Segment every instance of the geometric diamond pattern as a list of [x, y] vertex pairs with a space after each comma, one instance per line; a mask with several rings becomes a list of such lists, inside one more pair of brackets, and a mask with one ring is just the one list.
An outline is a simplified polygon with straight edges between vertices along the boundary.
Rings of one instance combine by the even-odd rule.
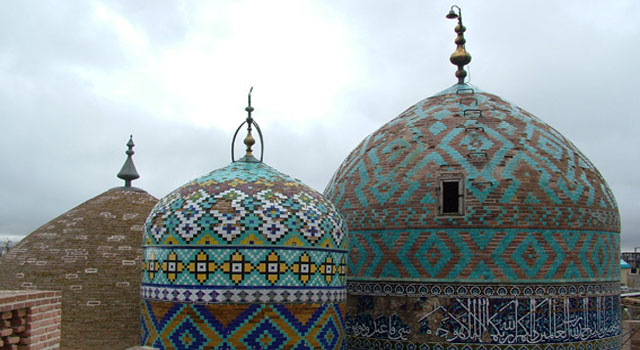
[[419, 247], [420, 254], [416, 254], [417, 259], [422, 265], [431, 277], [435, 277], [446, 265], [452, 258], [451, 252], [443, 241], [435, 234], [431, 234], [424, 244]]
[[[618, 233], [593, 231], [579, 235], [576, 240], [569, 241], [565, 238], [575, 230], [500, 228], [439, 228], [435, 229], [412, 229], [379, 231], [371, 230], [350, 232], [350, 253], [347, 261], [348, 281], [402, 279], [429, 281], [433, 277], [440, 281], [461, 282], [491, 282], [491, 276], [500, 276], [501, 281], [516, 281], [520, 283], [550, 283], [566, 281], [567, 277], [576, 282], [600, 280], [605, 281], [618, 280], [619, 276], [616, 259], [612, 258], [612, 252], [617, 250]], [[482, 272], [475, 270], [482, 265]]]
[[611, 248], [607, 247], [605, 239], [602, 237], [598, 237], [594, 248], [591, 254], [591, 257], [595, 265], [596, 269], [600, 275], [604, 274], [607, 267], [607, 263], [610, 258], [610, 249]]
[[529, 234], [525, 238], [521, 244], [517, 246], [517, 247], [512, 255], [513, 260], [519, 265], [529, 278], [532, 278], [536, 276], [548, 258], [544, 248], [540, 244], [534, 237], [533, 235]]
[[145, 300], [142, 307], [142, 321], [141, 329], [147, 330], [148, 336], [142, 337], [142, 344], [162, 349], [319, 349], [333, 350], [342, 349], [343, 337], [345, 304], [246, 304], [242, 305], [226, 304], [178, 304]]
[[340, 339], [341, 333], [338, 329], [333, 318], [328, 318], [327, 322], [324, 325], [318, 334], [317, 338], [319, 342], [322, 346], [322, 349], [333, 349], [337, 348], [337, 345]]
[[199, 331], [198, 327], [194, 324], [192, 320], [187, 317], [182, 322], [179, 327], [175, 328], [173, 332], [169, 335], [172, 345], [177, 348], [183, 349], [196, 350], [201, 349], [206, 342], [206, 338], [203, 333]]
[[264, 319], [241, 340], [250, 348], [269, 350], [275, 350], [280, 349], [283, 344], [288, 340], [286, 335], [278, 329], [277, 325], [273, 324], [269, 319]]

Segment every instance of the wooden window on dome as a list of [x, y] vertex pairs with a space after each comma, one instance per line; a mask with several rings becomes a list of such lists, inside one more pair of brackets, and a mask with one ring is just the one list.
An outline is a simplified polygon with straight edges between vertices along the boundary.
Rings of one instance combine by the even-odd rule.
[[438, 215], [464, 215], [464, 180], [461, 178], [442, 178], [439, 180], [438, 195]]

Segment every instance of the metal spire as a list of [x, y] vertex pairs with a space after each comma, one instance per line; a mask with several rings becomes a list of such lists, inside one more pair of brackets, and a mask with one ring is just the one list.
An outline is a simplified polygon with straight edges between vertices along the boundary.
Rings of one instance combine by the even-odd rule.
[[244, 144], [247, 146], [246, 151], [246, 156], [253, 156], [252, 147], [255, 143], [255, 138], [251, 135], [253, 119], [251, 114], [254, 109], [251, 105], [251, 95], [253, 88], [251, 86], [248, 96], [248, 106], [244, 110], [247, 111], [248, 115], [246, 120], [248, 133], [244, 140]]
[[127, 145], [128, 149], [125, 153], [127, 154], [127, 158], [120, 171], [117, 175], [118, 178], [123, 179], [125, 183], [124, 187], [131, 187], [131, 181], [136, 179], [140, 177], [137, 171], [133, 162], [132, 157], [134, 153], [133, 148], [135, 145], [132, 139], [132, 135], [130, 135], [130, 138], [126, 145]]
[[[471, 59], [471, 55], [466, 51], [465, 46], [466, 41], [464, 37], [464, 33], [466, 30], [462, 23], [462, 16], [460, 7], [456, 5], [452, 5], [450, 11], [445, 17], [449, 19], [458, 19], [458, 23], [454, 30], [458, 34], [455, 40], [455, 44], [457, 45], [456, 49], [450, 57], [450, 62], [458, 67], [458, 69], [455, 74], [458, 79], [458, 84], [464, 84], [464, 80], [468, 73], [464, 70], [464, 66], [470, 63]], [[454, 8], [458, 10], [458, 14], [454, 10]]]
[[[262, 162], [263, 158], [264, 146], [262, 134], [260, 129], [258, 125], [252, 117], [252, 113], [254, 109], [251, 105], [251, 95], [253, 88], [251, 86], [248, 96], [248, 105], [245, 109], [248, 114], [246, 119], [238, 128], [234, 134], [232, 141], [231, 149], [232, 161], [235, 162], [234, 147], [236, 138], [238, 133], [244, 124], [247, 124], [247, 135], [244, 140], [244, 144], [246, 145], [246, 155], [238, 161], [255, 162]], [[260, 160], [257, 160], [253, 155], [253, 151], [252, 147], [256, 141], [252, 134], [252, 126], [254, 126], [257, 131], [260, 138], [260, 143], [261, 149]]]

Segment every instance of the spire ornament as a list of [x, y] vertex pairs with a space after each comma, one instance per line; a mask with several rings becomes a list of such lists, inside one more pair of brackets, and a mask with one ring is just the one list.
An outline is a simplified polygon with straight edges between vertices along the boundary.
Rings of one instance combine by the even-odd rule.
[[[462, 23], [462, 16], [460, 7], [456, 5], [452, 5], [450, 11], [445, 17], [449, 19], [458, 19], [458, 23], [455, 29], [457, 36], [454, 43], [457, 45], [456, 50], [450, 55], [450, 62], [458, 67], [458, 68], [455, 74], [458, 79], [458, 84], [463, 84], [467, 74], [463, 67], [471, 62], [471, 55], [466, 51], [465, 46], [466, 40], [464, 37], [464, 33], [466, 30]], [[457, 8], [457, 13], [453, 10]]]
[[128, 149], [124, 153], [127, 154], [127, 158], [121, 169], [117, 175], [118, 178], [123, 179], [125, 183], [124, 187], [132, 187], [131, 184], [132, 180], [139, 178], [140, 176], [137, 171], [133, 162], [132, 157], [134, 154], [133, 148], [135, 145], [132, 139], [132, 135], [130, 135], [130, 138], [126, 145], [127, 145]]
[[[246, 147], [246, 155], [238, 161], [255, 162], [262, 162], [263, 158], [263, 154], [264, 148], [263, 139], [261, 131], [258, 125], [254, 120], [252, 116], [254, 109], [251, 105], [251, 95], [253, 88], [251, 86], [248, 96], [248, 106], [244, 109], [247, 113], [247, 117], [245, 121], [240, 125], [234, 134], [231, 147], [231, 152], [232, 162], [235, 162], [235, 156], [234, 147], [236, 138], [238, 133], [244, 124], [247, 124], [247, 135], [244, 140], [244, 143]], [[252, 134], [252, 126], [254, 126], [258, 133], [260, 140], [261, 149], [260, 160], [256, 159], [253, 155], [253, 150], [252, 148], [256, 141]]]

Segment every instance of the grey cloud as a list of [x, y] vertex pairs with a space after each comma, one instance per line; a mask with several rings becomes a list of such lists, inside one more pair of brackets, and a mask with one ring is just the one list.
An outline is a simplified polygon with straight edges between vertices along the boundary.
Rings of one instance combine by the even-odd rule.
[[[196, 176], [229, 164], [230, 132], [160, 120], [139, 107], [94, 95], [88, 82], [74, 75], [69, 67], [88, 66], [104, 73], [132, 63], [113, 32], [92, 20], [89, 5], [82, 3], [45, 3], [25, 1], [3, 3], [0, 20], [0, 114], [3, 127], [0, 131], [0, 160], [4, 169], [0, 174], [0, 233], [26, 234], [43, 223], [120, 182], [114, 177], [124, 160], [124, 147], [129, 133], [133, 133], [137, 152], [134, 159], [142, 178], [134, 183], [159, 198]], [[469, 50], [474, 57], [470, 69], [472, 83], [484, 90], [502, 96], [546, 121], [578, 146], [602, 172], [616, 195], [623, 218], [622, 247], [629, 249], [640, 244], [637, 199], [640, 195], [637, 179], [640, 144], [640, 125], [635, 121], [640, 105], [634, 89], [640, 70], [632, 61], [640, 52], [635, 43], [640, 26], [636, 23], [610, 23], [611, 13], [620, 12], [630, 19], [640, 16], [640, 8], [632, 2], [614, 2], [602, 11], [590, 2], [544, 3], [530, 1], [517, 4], [476, 2], [462, 3]], [[330, 126], [314, 120], [302, 131], [288, 125], [273, 123], [262, 126], [266, 141], [265, 162], [321, 191], [339, 164], [363, 138], [413, 104], [453, 84], [455, 68], [447, 61], [454, 48], [454, 22], [443, 18], [451, 3], [411, 1], [407, 2], [331, 1], [321, 3], [328, 16], [348, 26], [364, 77], [333, 101], [320, 101], [332, 105], [331, 113], [340, 116], [341, 122]], [[122, 1], [106, 4], [144, 32], [153, 48], [157, 45], [177, 45], [190, 33], [189, 16], [192, 6], [170, 2], [148, 5]], [[301, 85], [314, 83], [300, 76]], [[2, 65], [8, 54], [12, 63]]]
[[104, 68], [113, 68], [126, 62], [126, 53], [121, 50], [118, 40], [115, 34], [103, 25], [94, 21], [90, 2], [28, 1], [5, 2], [0, 13], [0, 21], [4, 30], [0, 30], [0, 53], [11, 58], [12, 64], [10, 69], [24, 75], [36, 75], [56, 65], [72, 65], [97, 66]]

